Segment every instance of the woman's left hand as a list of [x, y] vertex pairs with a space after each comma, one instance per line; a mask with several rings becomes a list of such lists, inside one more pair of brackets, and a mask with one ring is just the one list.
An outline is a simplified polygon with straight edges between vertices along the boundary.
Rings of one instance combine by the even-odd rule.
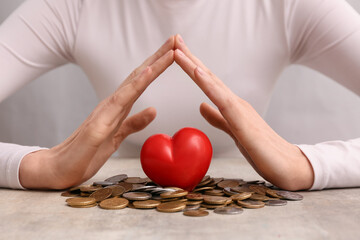
[[257, 172], [266, 180], [283, 189], [292, 190], [308, 189], [312, 186], [314, 179], [314, 174], [310, 162], [298, 147], [288, 142], [278, 135], [258, 114], [249, 103], [237, 96], [198, 59], [191, 53], [180, 36], [176, 35], [175, 60], [180, 66], [194, 81], [217, 107], [217, 110], [205, 103], [201, 103], [200, 110], [203, 117], [212, 125], [224, 131], [232, 137], [241, 152]]

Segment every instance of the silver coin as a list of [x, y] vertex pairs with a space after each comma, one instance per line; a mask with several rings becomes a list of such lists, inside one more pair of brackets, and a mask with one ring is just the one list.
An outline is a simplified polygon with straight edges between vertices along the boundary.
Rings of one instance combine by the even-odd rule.
[[93, 183], [94, 186], [99, 185], [103, 186], [104, 187], [114, 185], [116, 184], [114, 182], [104, 181], [97, 181]]
[[276, 194], [287, 200], [296, 201], [302, 200], [303, 198], [303, 196], [297, 193], [286, 191], [279, 190], [281, 191], [277, 191]]
[[270, 200], [266, 202], [265, 205], [268, 206], [283, 206], [287, 204], [287, 201], [283, 200]]
[[128, 178], [127, 174], [118, 174], [120, 175], [116, 175], [108, 178], [106, 179], [104, 179], [106, 180], [104, 181], [117, 183], [123, 181]]
[[234, 207], [219, 207], [214, 210], [214, 213], [228, 215], [232, 215], [239, 214], [243, 212], [243, 209]]
[[200, 204], [196, 204], [198, 205], [190, 205], [186, 206], [186, 207], [183, 211], [198, 210], [200, 208]]
[[232, 191], [230, 187], [225, 187], [223, 190], [225, 194], [229, 195], [231, 195], [229, 196], [234, 195], [239, 193], [237, 192]]
[[144, 191], [148, 192], [146, 191], [151, 191], [153, 189], [157, 187], [153, 186], [147, 186], [143, 185], [133, 184], [133, 188], [132, 191]]
[[143, 192], [129, 192], [125, 193], [121, 196], [129, 200], [135, 201], [138, 200], [147, 200], [151, 198], [153, 196], [149, 193]]

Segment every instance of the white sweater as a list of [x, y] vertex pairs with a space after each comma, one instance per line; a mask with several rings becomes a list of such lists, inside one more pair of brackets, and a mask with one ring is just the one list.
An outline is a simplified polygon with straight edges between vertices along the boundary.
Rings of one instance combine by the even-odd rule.
[[[25, 84], [46, 72], [61, 65], [71, 62], [80, 66], [86, 74], [94, 87], [100, 100], [112, 93], [133, 69], [156, 50], [171, 35], [180, 33], [193, 52], [197, 56], [238, 95], [250, 103], [261, 115], [265, 112], [276, 80], [284, 68], [291, 64], [301, 64], [319, 71], [360, 95], [360, 16], [343, 0], [172, 0], [28, 0], [0, 26], [0, 102]], [[223, 133], [209, 126], [200, 115], [198, 109], [201, 101], [210, 101], [175, 63], [149, 87], [134, 106], [134, 112], [153, 105], [158, 111], [158, 119], [143, 131], [127, 138], [130, 143], [141, 145], [147, 136], [161, 132], [172, 134], [181, 127], [190, 126], [203, 130], [210, 138], [218, 155], [238, 152], [231, 139]], [[349, 141], [336, 141], [320, 143], [315, 145], [298, 145], [310, 160], [316, 177], [312, 189], [360, 186], [360, 138]], [[18, 178], [18, 170], [23, 156], [40, 148], [0, 143], [0, 187], [22, 188]]]

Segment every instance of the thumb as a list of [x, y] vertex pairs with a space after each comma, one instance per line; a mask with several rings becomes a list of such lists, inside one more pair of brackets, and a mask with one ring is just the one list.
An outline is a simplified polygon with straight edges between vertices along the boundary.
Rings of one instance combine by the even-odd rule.
[[208, 123], [217, 128], [225, 132], [231, 136], [234, 140], [236, 139], [231, 130], [229, 125], [222, 115], [219, 111], [208, 104], [206, 103], [202, 103], [200, 106], [200, 112], [203, 117], [208, 121]]
[[147, 126], [155, 119], [156, 115], [156, 109], [152, 107], [150, 107], [132, 116], [125, 119], [118, 130], [114, 137], [122, 140], [126, 138], [129, 135], [139, 131], [143, 129]]

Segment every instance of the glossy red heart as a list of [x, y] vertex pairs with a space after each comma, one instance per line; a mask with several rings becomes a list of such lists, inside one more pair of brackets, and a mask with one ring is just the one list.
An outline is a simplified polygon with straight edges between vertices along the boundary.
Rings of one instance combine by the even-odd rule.
[[190, 191], [194, 189], [196, 185], [200, 182], [205, 175], [210, 165], [212, 154], [212, 149], [211, 142], [205, 134], [199, 130], [194, 128], [184, 128], [175, 133], [173, 137], [163, 134], [157, 134], [148, 138], [142, 146], [140, 159], [142, 167], [146, 175], [154, 182], [164, 187], [172, 186], [173, 187], [178, 187]]

